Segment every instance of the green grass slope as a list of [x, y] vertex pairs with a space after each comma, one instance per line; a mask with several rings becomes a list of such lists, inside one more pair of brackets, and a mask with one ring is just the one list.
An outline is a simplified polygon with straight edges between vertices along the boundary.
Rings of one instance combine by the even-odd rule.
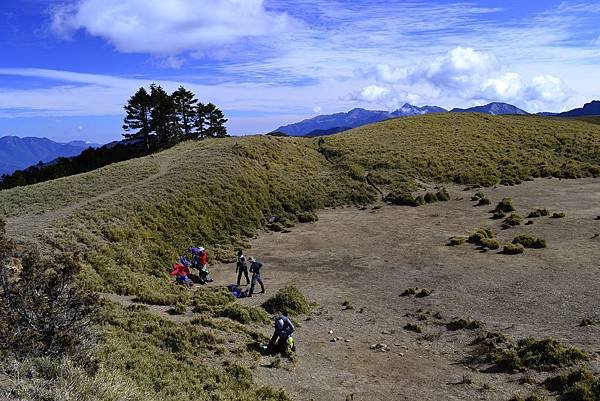
[[[200, 312], [194, 323], [176, 324], [139, 309], [108, 306], [98, 355], [100, 372], [115, 372], [134, 388], [141, 388], [166, 401], [182, 399], [287, 400], [284, 393], [253, 385], [250, 371], [239, 360], [253, 361], [253, 344], [261, 338], [254, 324], [264, 324], [261, 312], [239, 309], [229, 298], [203, 291], [192, 300], [188, 291], [169, 284], [168, 269], [178, 254], [193, 244], [206, 244], [212, 257], [228, 258], [274, 214], [292, 225], [302, 213], [339, 204], [365, 204], [376, 200], [379, 195], [371, 183], [383, 191], [407, 191], [417, 189], [417, 181], [487, 185], [502, 182], [512, 184], [534, 176], [581, 177], [600, 175], [600, 126], [583, 121], [548, 118], [449, 113], [385, 121], [326, 138], [252, 137], [187, 142], [155, 155], [116, 164], [89, 173], [0, 192], [0, 215], [8, 218], [8, 232], [23, 241], [32, 240], [48, 246], [81, 253], [85, 270], [80, 280], [93, 290], [137, 297], [146, 303], [168, 305], [201, 305]], [[236, 316], [256, 317], [256, 322], [244, 325], [236, 321]], [[227, 348], [225, 338], [235, 337], [236, 349]]]

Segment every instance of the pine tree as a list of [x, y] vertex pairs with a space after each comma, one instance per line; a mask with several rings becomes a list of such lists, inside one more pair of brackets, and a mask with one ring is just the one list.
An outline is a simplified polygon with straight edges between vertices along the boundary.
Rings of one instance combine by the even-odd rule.
[[125, 139], [142, 139], [147, 149], [150, 150], [150, 136], [152, 131], [151, 126], [151, 118], [152, 108], [150, 96], [142, 86], [130, 99], [125, 107], [126, 114], [124, 121], [123, 129], [128, 132], [136, 130], [135, 132], [122, 134]]
[[176, 116], [174, 103], [171, 97], [160, 85], [152, 84], [150, 87], [150, 96], [152, 105], [151, 118], [151, 128], [156, 134], [159, 149], [160, 148], [165, 148], [173, 145], [179, 141], [177, 129]]
[[225, 124], [228, 120], [224, 116], [223, 112], [219, 109], [214, 105], [214, 104], [210, 103], [206, 105], [206, 110], [208, 123], [207, 136], [216, 138], [220, 138], [227, 137], [227, 130]]
[[202, 104], [204, 103], [199, 103], [195, 109], [195, 120], [194, 118], [195, 128], [194, 137], [198, 139], [205, 139], [208, 135], [207, 131], [209, 127], [209, 112], [208, 105]]
[[195, 119], [197, 114], [195, 108], [198, 101], [195, 97], [194, 93], [185, 89], [182, 85], [177, 90], [172, 93], [171, 97], [173, 101], [175, 109], [176, 118], [179, 130], [185, 139], [191, 139], [195, 136], [193, 131], [195, 123]]

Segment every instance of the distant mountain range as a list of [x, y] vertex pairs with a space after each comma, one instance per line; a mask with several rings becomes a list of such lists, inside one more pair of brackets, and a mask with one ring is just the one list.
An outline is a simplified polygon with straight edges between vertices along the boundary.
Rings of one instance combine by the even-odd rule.
[[578, 108], [565, 112], [557, 114], [557, 116], [562, 117], [578, 117], [583, 116], [600, 115], [600, 101], [591, 101], [590, 103], [586, 103], [582, 108]]
[[384, 111], [376, 111], [359, 108], [353, 109], [346, 113], [342, 112], [328, 115], [322, 115], [296, 123], [279, 127], [273, 132], [282, 132], [291, 136], [316, 136], [327, 135], [392, 118], [433, 113], [445, 112], [448, 111], [440, 107], [432, 106], [417, 107], [409, 104], [405, 104], [400, 108], [392, 112]]
[[0, 138], [0, 175], [5, 174], [12, 174], [14, 171], [26, 168], [32, 165], [38, 164], [40, 161], [44, 163], [49, 162], [59, 157], [69, 157], [78, 155], [84, 150], [89, 147], [96, 147], [100, 145], [87, 143], [83, 141], [74, 141], [66, 143], [58, 143], [46, 138], [29, 137], [21, 138], [14, 136], [6, 136]]
[[528, 115], [529, 113], [515, 106], [506, 103], [495, 102], [485, 105], [481, 106], [477, 106], [465, 109], [455, 108], [449, 112], [459, 112], [482, 113], [494, 115]]
[[[342, 112], [328, 115], [320, 115], [300, 122], [282, 126], [273, 131], [273, 133], [282, 133], [292, 136], [320, 136], [331, 135], [364, 125], [373, 123], [392, 118], [412, 116], [433, 113], [440, 113], [449, 111], [441, 107], [431, 106], [416, 107], [407, 103], [393, 112], [368, 110], [360, 108], [353, 109], [346, 113]], [[511, 104], [498, 102], [494, 102], [485, 105], [462, 109], [454, 108], [449, 112], [462, 113], [482, 113], [494, 115], [528, 115], [529, 113]], [[577, 116], [600, 115], [600, 101], [592, 101], [577, 109], [562, 113], [553, 113], [549, 112], [537, 113], [537, 115], [546, 116], [573, 117]]]

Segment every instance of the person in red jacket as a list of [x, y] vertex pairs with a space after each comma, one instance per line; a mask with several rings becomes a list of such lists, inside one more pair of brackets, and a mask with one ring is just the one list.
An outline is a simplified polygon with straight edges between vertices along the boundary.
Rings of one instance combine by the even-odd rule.
[[207, 251], [202, 247], [192, 247], [187, 250], [192, 254], [192, 267], [196, 268], [199, 272], [200, 282], [202, 284], [213, 281], [207, 276], [209, 275], [207, 259]]
[[176, 283], [189, 287], [193, 286], [193, 284], [189, 277], [190, 270], [189, 269], [189, 263], [184, 257], [180, 257], [179, 262], [173, 264], [173, 268], [169, 275], [175, 275]]

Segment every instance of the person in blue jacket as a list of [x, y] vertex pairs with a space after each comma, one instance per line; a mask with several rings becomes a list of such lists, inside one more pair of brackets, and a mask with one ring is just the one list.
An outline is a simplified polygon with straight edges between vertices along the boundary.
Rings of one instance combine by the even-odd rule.
[[261, 293], [265, 293], [265, 288], [263, 282], [261, 278], [261, 269], [263, 265], [253, 257], [249, 257], [248, 261], [250, 262], [250, 269], [249, 269], [252, 274], [251, 285], [250, 289], [248, 293], [248, 297], [251, 297], [254, 292], [255, 286], [258, 281], [261, 288]]
[[269, 343], [268, 348], [271, 352], [276, 353], [282, 353], [286, 351], [288, 344], [291, 346], [291, 350], [294, 351], [296, 350], [292, 340], [290, 344], [288, 342], [291, 337], [292, 333], [295, 331], [295, 327], [288, 317], [282, 315], [275, 317], [274, 328], [274, 333]]

